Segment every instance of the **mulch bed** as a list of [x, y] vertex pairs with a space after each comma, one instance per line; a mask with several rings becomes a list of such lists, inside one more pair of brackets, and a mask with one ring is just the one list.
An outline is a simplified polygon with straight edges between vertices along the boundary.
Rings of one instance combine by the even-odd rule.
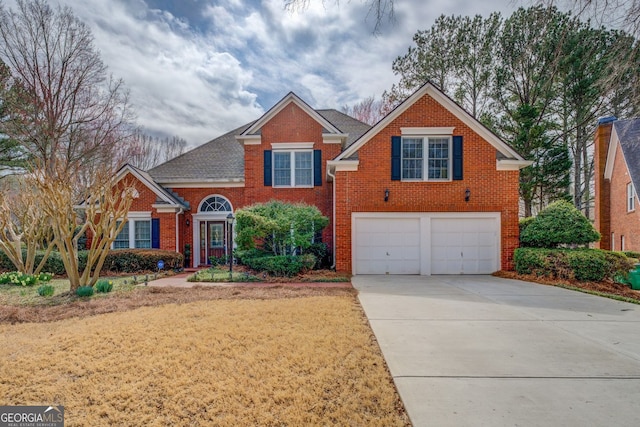
[[640, 303], [640, 291], [633, 290], [628, 286], [611, 281], [593, 282], [582, 282], [575, 280], [561, 279], [532, 275], [522, 275], [512, 271], [500, 271], [493, 274], [498, 277], [526, 281], [548, 285], [578, 288], [583, 290], [619, 296], [629, 298], [635, 300]]

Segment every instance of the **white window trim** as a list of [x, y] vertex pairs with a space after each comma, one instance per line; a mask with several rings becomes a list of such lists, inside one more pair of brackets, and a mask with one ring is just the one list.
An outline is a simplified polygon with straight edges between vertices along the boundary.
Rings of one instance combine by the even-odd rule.
[[[409, 133], [406, 134], [403, 132], [401, 143], [401, 181], [408, 182], [448, 182], [452, 181], [453, 171], [453, 166], [452, 153], [453, 147], [451, 135], [441, 134], [429, 134], [413, 135]], [[439, 139], [448, 139], [448, 178], [429, 179], [428, 162], [428, 145], [425, 146], [429, 139]], [[403, 148], [403, 144], [405, 137], [409, 139], [422, 139], [423, 157], [422, 161], [423, 165], [423, 175], [422, 179], [410, 178], [403, 178], [404, 172], [403, 163], [404, 157], [402, 156]], [[403, 131], [410, 128], [403, 128]], [[416, 128], [419, 129], [429, 129], [427, 128]], [[453, 128], [445, 128], [449, 129], [453, 130]], [[434, 128], [437, 129], [444, 129], [442, 128]]]
[[627, 184], [627, 193], [626, 191], [627, 198], [626, 196], [627, 202], [627, 212], [631, 212], [635, 211], [635, 190], [634, 186], [632, 182], [631, 182]]
[[[302, 148], [302, 149], [287, 149], [285, 150], [281, 149], [272, 151], [272, 188], [314, 188], [314, 164], [313, 149]], [[303, 152], [311, 153], [311, 185], [295, 185], [295, 153], [300, 153]], [[275, 154], [289, 153], [290, 157], [290, 185], [276, 185], [275, 163]], [[301, 144], [285, 144], [287, 148], [291, 148], [295, 145], [303, 145]], [[312, 148], [314, 143], [310, 143]], [[272, 146], [278, 145], [280, 144], [272, 144]], [[305, 142], [304, 144], [308, 146]]]
[[[146, 212], [129, 212], [126, 218], [122, 219], [122, 221], [129, 221], [129, 240], [129, 249], [135, 249], [135, 222], [140, 221], [147, 221], [151, 222], [151, 214], [150, 210]], [[152, 235], [153, 231], [150, 229], [150, 237], [151, 247], [153, 238]], [[111, 245], [111, 249], [114, 249], [115, 240]], [[152, 226], [150, 222], [150, 228]]]
[[621, 246], [620, 251], [625, 251], [626, 247], [625, 249], [625, 236], [623, 235], [621, 235]]

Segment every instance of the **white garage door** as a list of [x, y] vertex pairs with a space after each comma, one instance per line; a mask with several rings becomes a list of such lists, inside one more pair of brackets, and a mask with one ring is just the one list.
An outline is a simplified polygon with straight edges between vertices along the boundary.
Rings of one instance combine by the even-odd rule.
[[488, 274], [498, 270], [498, 220], [494, 218], [432, 218], [431, 223], [431, 274]]
[[355, 274], [420, 274], [420, 218], [357, 218], [355, 222]]

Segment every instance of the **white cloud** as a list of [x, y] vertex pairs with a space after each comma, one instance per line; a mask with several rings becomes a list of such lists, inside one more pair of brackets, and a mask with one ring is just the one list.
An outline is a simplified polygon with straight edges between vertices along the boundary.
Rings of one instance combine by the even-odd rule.
[[379, 36], [372, 35], [373, 21], [366, 22], [368, 7], [363, 0], [354, 0], [342, 2], [311, 0], [307, 9], [295, 12], [284, 11], [284, 0], [220, 0], [215, 2], [185, 1], [180, 3], [161, 0], [59, 0], [71, 7], [76, 15], [91, 27], [104, 60], [113, 75], [124, 79], [136, 108], [139, 123], [151, 132], [180, 136], [197, 145], [258, 117], [288, 92], [292, 90], [316, 108], [339, 108], [372, 95], [379, 96], [397, 80], [391, 70], [392, 59], [407, 52], [416, 30], [429, 28], [439, 14], [487, 14], [497, 8], [512, 10], [515, 6], [496, 5], [488, 1], [401, 0], [395, 2], [397, 20], [395, 25], [385, 23]]

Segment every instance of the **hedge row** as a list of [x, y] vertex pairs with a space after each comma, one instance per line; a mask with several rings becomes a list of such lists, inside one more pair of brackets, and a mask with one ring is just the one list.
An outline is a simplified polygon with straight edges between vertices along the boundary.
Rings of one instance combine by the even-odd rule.
[[606, 279], [613, 279], [617, 277], [628, 278], [628, 272], [633, 269], [636, 259], [628, 258], [624, 253], [595, 249], [555, 249], [533, 248], [517, 248], [514, 254], [515, 270], [520, 274], [529, 274], [564, 279], [575, 279], [581, 281], [600, 281]]
[[[133, 273], [145, 271], [153, 271], [157, 270], [157, 261], [163, 260], [165, 270], [182, 268], [183, 264], [183, 255], [177, 252], [153, 249], [117, 249], [109, 251], [102, 270], [119, 273]], [[53, 251], [49, 256], [42, 271], [60, 275], [66, 275], [64, 266], [58, 252]], [[16, 268], [11, 262], [4, 252], [0, 251], [0, 270], [12, 271]], [[85, 269], [87, 258], [87, 251], [79, 251], [78, 255], [79, 259], [79, 270]], [[39, 263], [44, 253], [38, 253], [36, 256], [36, 265]]]
[[267, 273], [274, 276], [281, 277], [289, 277], [297, 275], [301, 272], [313, 269], [316, 265], [318, 261], [315, 255], [311, 254], [305, 254], [296, 256], [290, 255], [283, 255], [275, 256], [267, 254], [260, 250], [254, 249], [235, 251], [234, 254], [240, 263], [254, 270]]

